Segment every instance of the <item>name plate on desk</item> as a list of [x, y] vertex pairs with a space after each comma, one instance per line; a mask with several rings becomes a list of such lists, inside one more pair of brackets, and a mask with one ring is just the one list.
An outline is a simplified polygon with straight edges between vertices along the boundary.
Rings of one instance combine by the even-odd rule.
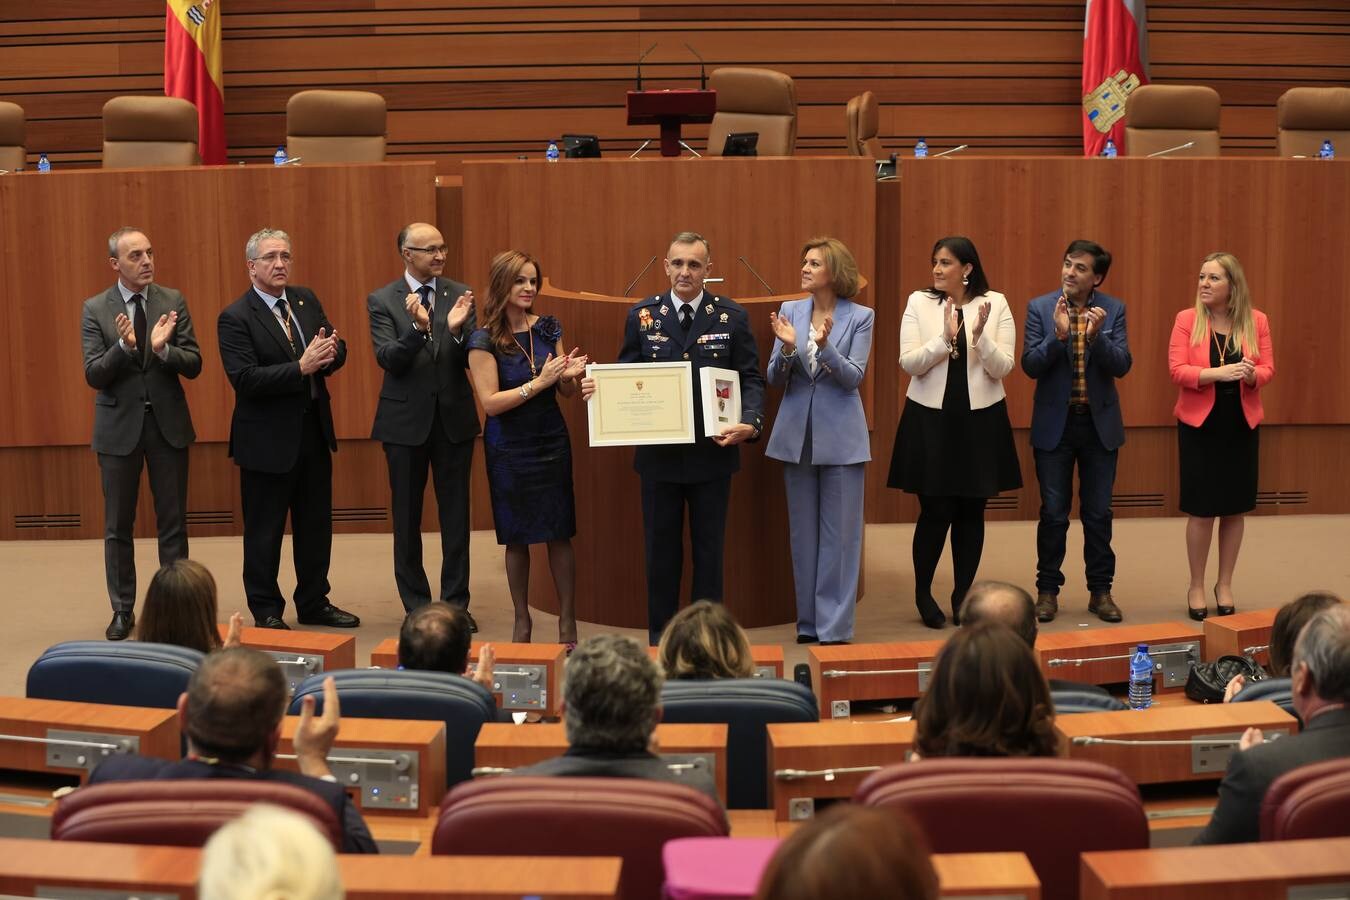
[[849, 799], [867, 776], [885, 766], [905, 761], [914, 740], [915, 726], [913, 722], [822, 721], [806, 723], [775, 723], [767, 726], [770, 773], [770, 791], [777, 821], [787, 821], [813, 818], [818, 799]]
[[[589, 442], [592, 447], [695, 443], [692, 375], [690, 362], [682, 361], [627, 364], [592, 364], [587, 367], [587, 376], [595, 380], [597, 388], [588, 403]], [[663, 333], [650, 336], [675, 340]]]
[[883, 700], [918, 697], [925, 691], [934, 660], [944, 641], [930, 641], [840, 645], [823, 647], [814, 644], [807, 649], [812, 678], [812, 685], [817, 697], [821, 718], [846, 718], [851, 715], [851, 702], [863, 700]]
[[1297, 720], [1268, 700], [1246, 703], [1228, 704], [1157, 706], [1148, 709], [1086, 713], [1056, 717], [1055, 728], [1061, 738], [1063, 751], [1071, 758], [1096, 761], [1119, 769], [1138, 785], [1221, 779], [1243, 732], [1249, 727], [1261, 728], [1267, 739], [1285, 737], [1298, 731]]

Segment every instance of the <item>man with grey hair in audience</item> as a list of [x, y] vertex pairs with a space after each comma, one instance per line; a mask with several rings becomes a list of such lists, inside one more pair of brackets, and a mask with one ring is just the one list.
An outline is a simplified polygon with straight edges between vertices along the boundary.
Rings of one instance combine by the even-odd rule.
[[1279, 776], [1303, 766], [1335, 758], [1350, 757], [1350, 641], [1350, 606], [1339, 604], [1321, 611], [1302, 629], [1295, 644], [1291, 674], [1294, 707], [1304, 726], [1301, 732], [1265, 744], [1262, 730], [1249, 727], [1242, 737], [1238, 751], [1233, 754], [1219, 789], [1219, 802], [1207, 827], [1195, 840], [1196, 844], [1254, 842], [1260, 838], [1260, 811], [1266, 791]]
[[705, 769], [673, 769], [656, 754], [655, 729], [661, 718], [661, 690], [664, 678], [645, 648], [631, 638], [610, 634], [595, 635], [579, 644], [566, 664], [563, 691], [563, 716], [569, 747], [565, 755], [514, 771], [515, 775], [545, 775], [643, 778], [687, 784], [718, 800], [714, 781]]
[[265, 228], [251, 235], [246, 244], [246, 262], [251, 284], [242, 296], [218, 315], [218, 337], [222, 363], [235, 395], [228, 450], [240, 470], [243, 523], [243, 577], [246, 599], [258, 627], [289, 630], [282, 617], [286, 605], [278, 581], [282, 542], [288, 514], [291, 522], [296, 587], [293, 599], [300, 624], [355, 628], [360, 619], [330, 603], [328, 576], [332, 544], [332, 454], [337, 448], [327, 381], [345, 362], [347, 350], [312, 290], [291, 284], [292, 242], [283, 230]]

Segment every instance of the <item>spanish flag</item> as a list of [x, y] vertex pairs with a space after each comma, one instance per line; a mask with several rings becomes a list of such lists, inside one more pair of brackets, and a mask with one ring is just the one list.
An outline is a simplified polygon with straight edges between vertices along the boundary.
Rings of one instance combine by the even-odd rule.
[[197, 107], [199, 120], [199, 153], [205, 166], [226, 164], [226, 146], [223, 107], [223, 71], [220, 15], [221, 0], [167, 0], [165, 30], [165, 95], [189, 100]]
[[1088, 0], [1086, 5], [1082, 72], [1083, 144], [1085, 156], [1099, 156], [1107, 140], [1111, 139], [1124, 151], [1125, 114], [1129, 95], [1135, 88], [1148, 83], [1147, 25], [1145, 0]]

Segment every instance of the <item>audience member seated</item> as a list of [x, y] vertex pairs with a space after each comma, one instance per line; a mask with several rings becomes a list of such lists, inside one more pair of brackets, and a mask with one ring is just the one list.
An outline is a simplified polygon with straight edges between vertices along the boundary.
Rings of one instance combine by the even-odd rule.
[[398, 646], [398, 660], [400, 669], [418, 671], [436, 671], [468, 677], [491, 691], [493, 687], [493, 671], [495, 652], [490, 644], [483, 644], [476, 667], [471, 673], [468, 668], [469, 655], [474, 627], [465, 609], [442, 601], [433, 601], [414, 609], [406, 616], [400, 630]]
[[701, 680], [754, 677], [754, 666], [749, 641], [744, 631], [722, 603], [700, 600], [688, 606], [670, 620], [659, 642], [658, 657], [666, 678], [672, 680]]
[[593, 636], [580, 643], [569, 659], [564, 673], [563, 716], [569, 748], [564, 756], [515, 770], [515, 775], [541, 775], [631, 777], [675, 782], [694, 787], [717, 799], [716, 786], [710, 774], [703, 769], [672, 771], [656, 753], [655, 728], [661, 718], [660, 698], [663, 676], [645, 648], [629, 637], [606, 634]]
[[[1315, 591], [1306, 593], [1281, 607], [1273, 621], [1268, 650], [1270, 665], [1269, 675], [1274, 678], [1288, 678], [1291, 672], [1293, 651], [1296, 640], [1303, 627], [1320, 611], [1343, 602], [1339, 595], [1324, 591]], [[1225, 693], [1224, 702], [1231, 702], [1247, 683], [1245, 676], [1239, 674], [1229, 681]]]
[[224, 649], [208, 655], [191, 678], [187, 691], [178, 700], [179, 717], [188, 743], [189, 757], [179, 762], [129, 755], [110, 756], [91, 774], [90, 783], [168, 779], [237, 778], [280, 781], [306, 788], [330, 803], [344, 827], [343, 853], [378, 853], [363, 818], [328, 768], [327, 757], [339, 732], [340, 718], [337, 691], [330, 677], [325, 683], [324, 715], [315, 718], [313, 698], [306, 698], [293, 741], [301, 774], [271, 768], [288, 699], [287, 681], [277, 663], [266, 653], [243, 647]]
[[237, 819], [221, 827], [203, 847], [198, 889], [199, 900], [340, 900], [345, 896], [335, 854], [330, 844], [303, 815], [268, 804], [259, 804]]
[[754, 900], [870, 900], [884, 897], [890, 900], [938, 900], [939, 885], [923, 836], [906, 816], [894, 810], [838, 803], [797, 830], [780, 845], [764, 871]]
[[209, 653], [224, 646], [239, 646], [241, 621], [241, 613], [231, 615], [229, 635], [223, 645], [216, 626], [218, 611], [216, 580], [204, 565], [189, 559], [180, 559], [160, 568], [152, 578], [146, 592], [142, 614], [137, 626], [136, 639], [143, 642], [171, 644]]
[[[971, 587], [962, 606], [962, 624], [973, 625], [986, 620], [1000, 622], [1010, 627], [1034, 651], [1038, 630], [1034, 599], [1027, 591], [1011, 583], [996, 581], [981, 581]], [[1101, 686], [1068, 680], [1048, 679], [1050, 691], [1073, 691], [1095, 693], [1109, 696], [1109, 692]]]
[[1266, 743], [1260, 729], [1248, 728], [1240, 740], [1239, 749], [1230, 758], [1225, 776], [1219, 788], [1219, 802], [1207, 827], [1195, 840], [1196, 844], [1253, 842], [1259, 838], [1261, 804], [1267, 789], [1280, 775], [1305, 765], [1350, 755], [1350, 629], [1350, 607], [1340, 602], [1317, 613], [1299, 633], [1293, 650], [1291, 675], [1294, 706], [1304, 725], [1302, 732]]
[[916, 703], [914, 718], [916, 722], [914, 757], [991, 756], [1056, 756], [1057, 748], [1050, 691], [1033, 654], [1022, 638], [1002, 623], [987, 621], [974, 626], [966, 625], [968, 612], [963, 608], [963, 627], [942, 647], [935, 661], [927, 691]]

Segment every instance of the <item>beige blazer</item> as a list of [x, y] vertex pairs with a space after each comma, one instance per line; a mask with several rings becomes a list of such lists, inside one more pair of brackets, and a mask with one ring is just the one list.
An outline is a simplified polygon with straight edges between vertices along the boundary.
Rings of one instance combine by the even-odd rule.
[[[969, 349], [958, 362], [966, 365], [971, 409], [986, 408], [1006, 397], [1001, 379], [1014, 368], [1015, 326], [1007, 300], [1001, 293], [991, 291], [971, 300], [963, 309], [965, 334]], [[943, 303], [924, 291], [916, 291], [909, 296], [902, 320], [900, 335], [900, 366], [912, 377], [905, 396], [929, 408], [941, 408], [946, 388], [947, 368], [950, 362], [949, 348], [943, 337]], [[989, 318], [978, 342], [971, 342], [974, 321], [983, 302], [991, 303]]]

